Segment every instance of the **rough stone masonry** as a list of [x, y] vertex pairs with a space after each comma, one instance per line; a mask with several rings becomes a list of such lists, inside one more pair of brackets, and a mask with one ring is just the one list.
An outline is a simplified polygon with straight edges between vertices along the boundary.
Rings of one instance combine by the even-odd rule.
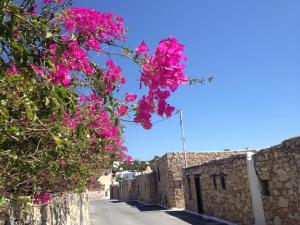
[[21, 224], [16, 221], [25, 221], [25, 224], [36, 225], [90, 225], [89, 211], [88, 204], [88, 198], [86, 194], [65, 194], [61, 196], [54, 197], [48, 205], [38, 206], [33, 206], [31, 214], [21, 214], [16, 210], [11, 211], [10, 218], [9, 222], [3, 218], [0, 218], [0, 225], [9, 224]]
[[[184, 169], [183, 174], [186, 208], [192, 211], [223, 218], [241, 225], [253, 225], [256, 218], [254, 211], [257, 207], [250, 190], [249, 183], [249, 174], [247, 170], [246, 159], [246, 154], [241, 154], [218, 160], [215, 160], [195, 166]], [[262, 203], [262, 213], [265, 225], [300, 225], [300, 137], [296, 137], [282, 142], [281, 144], [257, 151], [253, 156], [255, 171], [258, 179], [259, 193]]]

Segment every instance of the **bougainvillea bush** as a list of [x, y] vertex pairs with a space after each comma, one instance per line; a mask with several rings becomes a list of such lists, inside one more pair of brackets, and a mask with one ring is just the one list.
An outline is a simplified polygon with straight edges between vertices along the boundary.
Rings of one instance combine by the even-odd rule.
[[[133, 121], [147, 129], [152, 128], [151, 118], [153, 114], [170, 118], [175, 108], [168, 103], [167, 99], [180, 85], [189, 83], [184, 71], [184, 46], [172, 37], [161, 40], [156, 48], [150, 50], [144, 41], [138, 46], [131, 49], [126, 46], [126, 31], [123, 18], [111, 12], [100, 12], [94, 9], [84, 8], [72, 8], [71, 1], [55, 0], [36, 1], [32, 0], [0, 0], [0, 9], [0, 138], [0, 197], [7, 199], [16, 199], [22, 196], [32, 196], [35, 202], [51, 201], [49, 193], [59, 193], [69, 191], [83, 191], [88, 187], [95, 188], [96, 177], [115, 160], [131, 162], [131, 158], [126, 154], [127, 150], [122, 141], [122, 118], [130, 114]], [[136, 64], [140, 78], [136, 85], [143, 89], [142, 93], [127, 93], [122, 97], [117, 98], [116, 94], [126, 82], [126, 76], [122, 74], [122, 70], [114, 61], [114, 57], [123, 57]], [[101, 59], [106, 58], [102, 63], [95, 63], [95, 58], [102, 54]]]

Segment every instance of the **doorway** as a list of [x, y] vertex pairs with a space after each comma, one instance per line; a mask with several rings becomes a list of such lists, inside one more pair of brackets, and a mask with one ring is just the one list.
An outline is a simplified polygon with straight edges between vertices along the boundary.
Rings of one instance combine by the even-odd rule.
[[197, 201], [198, 213], [204, 214], [203, 213], [203, 207], [202, 196], [201, 189], [200, 174], [196, 174], [198, 175], [194, 175], [195, 186]]

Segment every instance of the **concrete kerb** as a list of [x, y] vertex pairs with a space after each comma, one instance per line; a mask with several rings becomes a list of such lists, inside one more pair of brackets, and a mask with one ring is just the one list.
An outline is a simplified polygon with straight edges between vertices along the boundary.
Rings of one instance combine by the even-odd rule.
[[163, 205], [159, 204], [150, 204], [142, 202], [137, 200], [134, 200], [130, 202], [137, 202], [144, 205], [149, 206], [159, 206], [163, 208], [165, 208], [165, 210], [158, 210], [161, 211], [184, 211], [184, 208], [175, 208], [175, 207], [173, 208], [169, 208]]

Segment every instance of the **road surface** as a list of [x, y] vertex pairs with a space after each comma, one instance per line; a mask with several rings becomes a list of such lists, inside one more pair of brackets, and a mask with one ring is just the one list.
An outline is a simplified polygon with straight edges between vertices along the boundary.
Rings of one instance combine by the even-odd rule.
[[189, 224], [196, 225], [225, 225], [225, 224], [207, 219], [187, 213], [183, 211], [178, 211], [166, 210], [160, 206], [146, 205], [136, 202], [129, 202], [127, 203], [115, 200], [99, 200], [90, 202], [90, 214], [92, 222], [92, 225], [185, 225]]

